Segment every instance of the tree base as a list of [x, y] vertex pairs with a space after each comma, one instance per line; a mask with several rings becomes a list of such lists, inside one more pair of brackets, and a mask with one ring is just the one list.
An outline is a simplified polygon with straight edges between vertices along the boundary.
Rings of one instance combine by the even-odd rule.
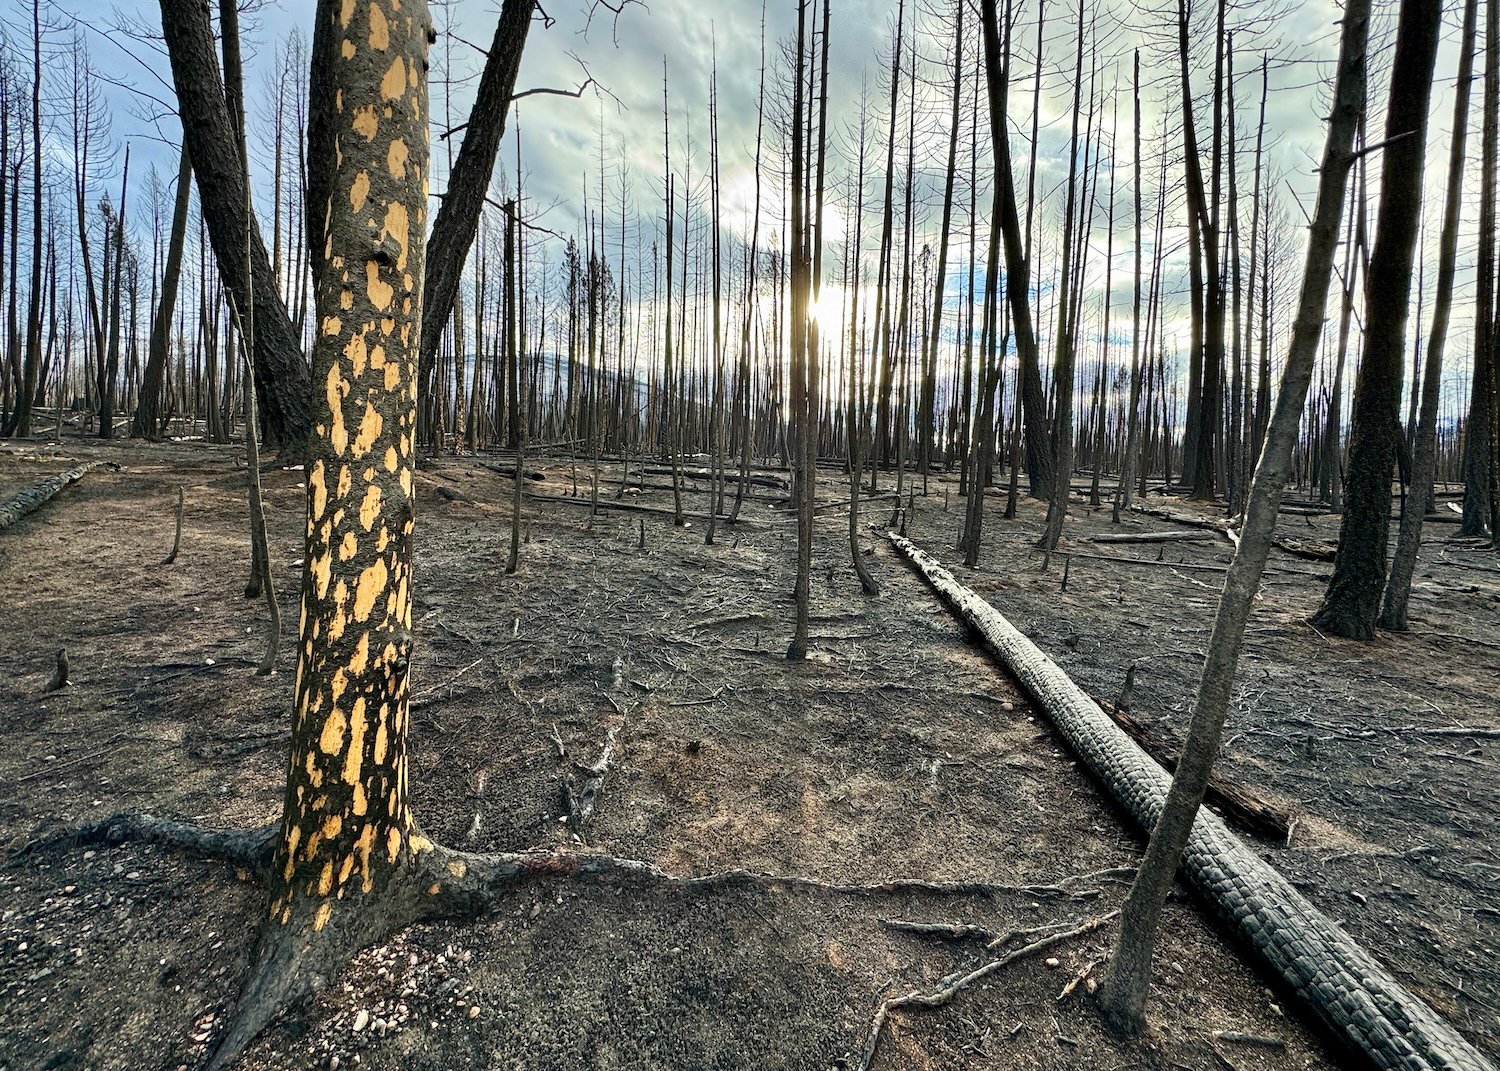
[[[708, 891], [751, 886], [775, 890], [860, 897], [1017, 895], [1059, 901], [1094, 899], [1100, 891], [1090, 885], [1113, 871], [1067, 877], [1051, 885], [1015, 885], [978, 881], [933, 881], [908, 877], [873, 883], [840, 884], [801, 876], [734, 869], [697, 876], [676, 876], [649, 862], [597, 853], [562, 851], [468, 853], [433, 844], [412, 830], [401, 853], [372, 892], [345, 899], [298, 896], [262, 925], [251, 973], [241, 990], [227, 1028], [205, 1060], [202, 1071], [220, 1071], [233, 1065], [268, 1024], [287, 1007], [323, 989], [355, 955], [412, 924], [444, 918], [479, 916], [500, 907], [517, 886], [535, 880], [588, 879], [640, 886], [666, 886]], [[39, 838], [21, 850], [26, 854], [51, 845], [118, 844], [141, 841], [229, 862], [268, 884], [281, 830], [279, 822], [249, 829], [217, 830], [148, 815], [119, 813], [89, 825]], [[1106, 919], [1091, 920], [1090, 930]]]
[[1374, 639], [1374, 628], [1362, 615], [1344, 609], [1336, 604], [1325, 604], [1310, 621], [1311, 625], [1319, 631], [1349, 639], [1366, 641]]

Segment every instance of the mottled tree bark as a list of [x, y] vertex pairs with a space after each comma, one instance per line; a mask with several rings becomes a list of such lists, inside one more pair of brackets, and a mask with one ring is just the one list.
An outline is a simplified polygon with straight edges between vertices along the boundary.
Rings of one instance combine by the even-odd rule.
[[424, 1], [320, 0], [316, 28], [331, 66], [317, 82], [334, 91], [312, 99], [323, 141], [311, 144], [311, 157], [328, 171], [330, 193], [311, 241], [321, 249], [315, 277], [314, 424], [307, 455], [307, 524], [295, 709], [281, 829], [270, 877], [270, 907], [259, 944], [255, 971], [215, 1063], [230, 1060], [283, 1004], [312, 989], [350, 954], [420, 913], [422, 898], [439, 890], [418, 877], [420, 855], [431, 845], [420, 837], [409, 805], [406, 743], [411, 614], [412, 473], [428, 166], [427, 57], [431, 26]]

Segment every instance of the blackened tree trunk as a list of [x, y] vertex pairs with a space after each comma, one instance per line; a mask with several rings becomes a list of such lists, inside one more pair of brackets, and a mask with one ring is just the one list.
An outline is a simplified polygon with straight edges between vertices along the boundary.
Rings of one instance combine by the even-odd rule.
[[797, 549], [794, 633], [786, 654], [788, 661], [803, 661], [807, 654], [810, 593], [812, 516], [811, 486], [814, 452], [807, 442], [815, 433], [809, 410], [810, 385], [807, 334], [811, 265], [807, 253], [807, 234], [805, 188], [804, 95], [804, 74], [807, 51], [806, 34], [806, 0], [798, 0], [798, 24], [793, 97], [790, 187], [791, 203], [790, 358], [793, 479], [793, 497], [797, 510]]
[[[255, 324], [255, 374], [266, 445], [288, 459], [302, 457], [311, 423], [312, 382], [298, 337], [277, 287], [267, 253], [254, 220], [247, 216], [247, 197], [236, 148], [236, 141], [207, 6], [199, 0], [160, 0], [164, 37], [169, 54], [187, 154], [193, 162], [204, 217], [223, 284], [241, 309], [253, 295]], [[247, 226], [251, 232], [252, 277], [247, 278], [243, 245]], [[323, 165], [321, 161], [311, 170], [315, 175]]]
[[1317, 627], [1348, 638], [1372, 638], [1386, 575], [1392, 480], [1399, 426], [1406, 327], [1423, 186], [1427, 120], [1441, 20], [1441, 5], [1425, 0], [1402, 0], [1381, 169], [1381, 195], [1376, 235], [1366, 282], [1367, 338], [1353, 400], [1349, 469], [1345, 485], [1346, 500], [1333, 576], [1314, 622]]
[[[1006, 288], [1018, 361], [1019, 384], [1023, 414], [1026, 466], [1032, 496], [1050, 499], [1055, 475], [1050, 447], [1046, 403], [1040, 373], [1037, 341], [1030, 305], [1029, 285], [1030, 269], [1024, 250], [1005, 121], [1008, 95], [1008, 71], [1002, 61], [996, 0], [981, 0], [984, 57], [990, 112], [990, 131], [997, 175], [1000, 225], [1002, 230]], [[1056, 474], [1056, 478], [1066, 479], [1066, 474]]]
[[161, 406], [163, 384], [167, 363], [171, 328], [181, 273], [181, 268], [191, 196], [191, 162], [185, 148], [181, 155], [178, 182], [171, 230], [158, 303], [152, 326], [149, 357], [144, 372], [140, 396], [131, 429], [131, 436], [157, 440], [162, 432]]
[[1496, 294], [1496, 171], [1500, 169], [1500, 9], [1493, 0], [1487, 5], [1485, 53], [1486, 57], [1481, 154], [1481, 189], [1474, 340], [1474, 372], [1465, 443], [1464, 466], [1465, 491], [1461, 535], [1481, 536], [1488, 525], [1492, 539], [1500, 520], [1500, 497], [1496, 494], [1500, 468], [1496, 452], [1500, 439], [1495, 433], [1497, 324], [1495, 316]]
[[33, 0], [33, 85], [31, 117], [32, 151], [32, 247], [31, 286], [28, 304], [26, 354], [23, 379], [16, 397], [12, 433], [24, 437], [29, 436], [42, 358], [43, 274], [43, 216], [41, 102], [43, 77], [40, 0]]
[[964, 69], [964, 15], [966, 0], [960, 0], [956, 5], [956, 19], [949, 140], [942, 215], [928, 345], [925, 357], [919, 409], [919, 465], [922, 476], [924, 495], [932, 461], [938, 352], [946, 293], [946, 283], [956, 166], [962, 80]]
[[[112, 231], [111, 244], [106, 243], [105, 258], [108, 275], [105, 287], [108, 319], [108, 332], [105, 352], [99, 355], [100, 382], [98, 394], [99, 410], [99, 437], [105, 439], [113, 438], [118, 379], [122, 282], [124, 261], [126, 200], [128, 191], [129, 149], [127, 145], [121, 183], [119, 209], [113, 216], [106, 216], [107, 227]], [[108, 262], [112, 254], [113, 264]]]
[[1476, 37], [1478, 0], [1465, 0], [1458, 78], [1455, 85], [1454, 123], [1450, 147], [1448, 182], [1440, 243], [1436, 295], [1421, 387], [1420, 413], [1414, 437], [1412, 475], [1400, 524], [1397, 547], [1383, 598], [1379, 626], [1392, 630], [1407, 629], [1407, 605], [1435, 468], [1436, 454], [1436, 427], [1441, 380], [1441, 368], [1450, 316], [1457, 256], [1474, 51]]

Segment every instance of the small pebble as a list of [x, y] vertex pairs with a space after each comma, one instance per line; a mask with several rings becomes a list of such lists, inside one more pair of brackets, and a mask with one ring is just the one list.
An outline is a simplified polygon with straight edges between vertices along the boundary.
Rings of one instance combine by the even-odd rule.
[[468, 1010], [468, 1017], [472, 1019], [478, 1017], [480, 1013], [480, 1008], [476, 1005], [471, 1005]]
[[354, 1032], [362, 1032], [368, 1024], [370, 1019], [370, 1013], [365, 1009], [361, 1009], [356, 1015], [352, 1028]]
[[1049, 968], [1055, 969], [1060, 967], [1061, 963], [1060, 959], [1053, 957], [1055, 958], [1049, 958], [1045, 960], [1045, 965]]

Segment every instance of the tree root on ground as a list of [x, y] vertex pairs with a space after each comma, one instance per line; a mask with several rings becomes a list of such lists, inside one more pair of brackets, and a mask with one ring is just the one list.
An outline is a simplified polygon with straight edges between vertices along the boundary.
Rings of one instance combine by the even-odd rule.
[[[739, 868], [700, 875], [673, 875], [651, 862], [586, 851], [463, 852], [431, 843], [413, 828], [395, 871], [381, 890], [339, 903], [337, 911], [305, 898], [293, 899], [284, 915], [263, 925], [250, 975], [229, 1018], [227, 1030], [209, 1050], [202, 1066], [208, 1071], [230, 1067], [256, 1037], [283, 1009], [325, 987], [354, 955], [414, 923], [454, 917], [474, 917], [498, 909], [514, 888], [531, 881], [580, 878], [634, 885], [705, 891], [744, 887], [864, 897], [907, 895], [1083, 899], [1098, 895], [1100, 890], [1083, 887], [1089, 881], [1115, 876], [1117, 869], [1070, 877], [1049, 885], [902, 878], [866, 883], [840, 883], [797, 875], [766, 873]], [[109, 844], [142, 841], [232, 863], [268, 882], [281, 830], [279, 822], [247, 829], [219, 830], [145, 814], [118, 813], [101, 820], [35, 839], [15, 854], [27, 854], [55, 845]], [[937, 1006], [993, 970], [1102, 925], [1111, 915], [1062, 932], [1052, 926], [989, 937], [989, 949], [1039, 933], [1047, 934], [974, 972], [946, 979], [937, 994], [914, 993], [884, 1002], [866, 1051], [872, 1054], [881, 1022], [891, 1008], [909, 1005]]]
[[222, 830], [143, 813], [117, 812], [102, 819], [37, 837], [17, 850], [11, 858], [18, 858], [61, 844], [77, 847], [92, 845], [118, 845], [129, 841], [149, 843], [193, 853], [208, 859], [223, 861], [263, 876], [268, 870], [281, 823], [275, 822], [257, 827]]
[[[852, 1066], [855, 1071], [869, 1071], [890, 1012], [896, 1008], [917, 1007], [927, 1009], [940, 1007], [950, 1002], [961, 992], [1006, 966], [1072, 939], [1091, 933], [1118, 916], [1118, 910], [1067, 928], [1043, 927], [1051, 932], [972, 969], [951, 973], [939, 981], [936, 987], [928, 991], [915, 989], [903, 995], [882, 1000], [876, 1010], [858, 1060]], [[1038, 932], [1034, 930], [1017, 930], [1002, 935], [992, 941], [988, 947], [995, 948]]]

